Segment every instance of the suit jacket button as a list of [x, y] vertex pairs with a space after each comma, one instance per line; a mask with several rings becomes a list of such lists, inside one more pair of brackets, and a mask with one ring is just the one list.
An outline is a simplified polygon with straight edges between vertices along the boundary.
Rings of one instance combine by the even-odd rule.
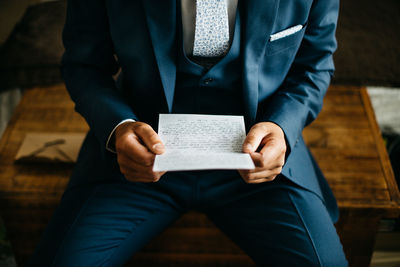
[[202, 82], [206, 85], [207, 85], [211, 83], [214, 79], [212, 78], [207, 78]]

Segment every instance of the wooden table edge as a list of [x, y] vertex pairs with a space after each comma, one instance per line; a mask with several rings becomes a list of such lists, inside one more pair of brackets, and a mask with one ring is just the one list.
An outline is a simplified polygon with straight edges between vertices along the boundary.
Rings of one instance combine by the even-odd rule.
[[375, 113], [373, 109], [369, 95], [367, 91], [366, 87], [361, 87], [361, 96], [369, 122], [375, 143], [379, 156], [379, 158], [388, 188], [389, 193], [392, 201], [397, 204], [399, 211], [400, 209], [400, 195], [398, 187], [390, 161], [385, 145], [382, 138], [381, 132], [376, 119]]
[[387, 202], [380, 204], [375, 204], [365, 203], [343, 202], [338, 202], [339, 209], [342, 211], [357, 211], [366, 210], [381, 214], [382, 218], [391, 219], [395, 219], [399, 217], [400, 215], [400, 207], [398, 203], [391, 201], [393, 202], [387, 203]]

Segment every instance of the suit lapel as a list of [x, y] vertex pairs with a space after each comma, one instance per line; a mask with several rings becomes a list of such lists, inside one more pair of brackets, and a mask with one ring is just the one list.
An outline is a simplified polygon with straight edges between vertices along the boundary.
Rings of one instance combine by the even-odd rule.
[[176, 0], [142, 0], [146, 15], [148, 27], [151, 38], [156, 60], [158, 66], [163, 87], [169, 110], [171, 112], [173, 100], [176, 77]]
[[[258, 99], [258, 75], [259, 61], [267, 43], [275, 20], [279, 3], [279, 0], [246, 0], [241, 2], [243, 3], [245, 23], [243, 29], [243, 82], [244, 98], [247, 115], [252, 124], [256, 118]], [[147, 22], [160, 75], [169, 109], [171, 112], [176, 78], [176, 0], [142, 0], [146, 14]]]
[[243, 61], [243, 85], [245, 105], [247, 114], [246, 115], [252, 125], [255, 121], [257, 112], [258, 98], [258, 75], [259, 61], [262, 55], [272, 30], [276, 16], [279, 3], [279, 0], [248, 0], [242, 1], [244, 12], [245, 24], [243, 28], [244, 32]]

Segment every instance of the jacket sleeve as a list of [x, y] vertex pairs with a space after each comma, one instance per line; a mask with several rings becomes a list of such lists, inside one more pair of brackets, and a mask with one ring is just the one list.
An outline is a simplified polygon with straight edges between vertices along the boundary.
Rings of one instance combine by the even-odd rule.
[[112, 42], [108, 25], [108, 19], [104, 1], [98, 0], [68, 0], [67, 15], [66, 21], [63, 33], [63, 41], [65, 48], [65, 52], [62, 59], [62, 74], [66, 84], [67, 89], [72, 99], [75, 103], [75, 109], [84, 117], [100, 143], [105, 149], [108, 138], [114, 127], [122, 121], [128, 118], [138, 120], [129, 105], [125, 102], [117, 88], [112, 75], [116, 73], [119, 67], [115, 59]]
[[337, 46], [335, 36], [338, 14], [339, 4], [339, 0], [315, 0], [309, 14], [308, 23], [304, 37], [289, 71], [282, 85], [268, 100], [258, 120], [261, 121], [270, 121], [275, 123], [283, 129], [288, 144], [288, 148], [292, 151], [304, 128], [314, 120], [322, 108], [323, 98], [329, 86], [334, 67], [332, 55]]

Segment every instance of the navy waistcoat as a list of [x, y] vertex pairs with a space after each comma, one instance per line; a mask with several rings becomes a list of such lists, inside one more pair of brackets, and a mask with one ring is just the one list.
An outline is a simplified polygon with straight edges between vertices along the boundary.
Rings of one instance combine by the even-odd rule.
[[178, 12], [177, 13], [177, 39], [178, 43], [177, 62], [177, 78], [172, 113], [210, 114], [243, 115], [243, 100], [242, 93], [240, 43], [241, 37], [240, 16], [239, 5], [236, 14], [236, 19], [234, 33], [232, 43], [228, 53], [210, 68], [198, 64], [191, 60], [185, 53], [182, 35], [181, 12], [180, 5], [177, 5]]

